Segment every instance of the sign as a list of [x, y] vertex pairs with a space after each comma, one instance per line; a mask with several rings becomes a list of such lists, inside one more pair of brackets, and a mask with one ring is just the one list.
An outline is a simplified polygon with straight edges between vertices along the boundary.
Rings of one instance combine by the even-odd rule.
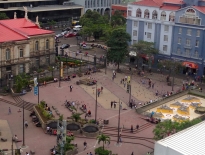
[[38, 83], [37, 78], [34, 78], [34, 95], [38, 95]]

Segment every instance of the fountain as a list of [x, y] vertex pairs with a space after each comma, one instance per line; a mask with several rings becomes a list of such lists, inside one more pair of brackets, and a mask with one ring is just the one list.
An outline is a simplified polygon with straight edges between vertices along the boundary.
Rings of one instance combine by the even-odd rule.
[[82, 129], [83, 134], [87, 137], [96, 137], [99, 133], [99, 128], [96, 124], [88, 123], [89, 124], [85, 124]]
[[67, 123], [67, 130], [71, 131], [74, 135], [76, 134], [80, 134], [80, 132], [81, 128], [79, 123], [75, 122], [69, 122], [71, 123]]

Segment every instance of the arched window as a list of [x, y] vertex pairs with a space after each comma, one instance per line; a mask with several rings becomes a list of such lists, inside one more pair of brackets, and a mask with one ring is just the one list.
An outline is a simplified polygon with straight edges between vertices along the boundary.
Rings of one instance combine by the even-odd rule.
[[194, 9], [187, 9], [186, 12], [187, 15], [196, 15], [196, 13]]
[[169, 16], [169, 21], [172, 21], [173, 22], [175, 18], [175, 13], [173, 12], [171, 12]]
[[158, 15], [156, 10], [155, 9], [152, 13], [152, 19], [157, 19], [157, 15]]
[[35, 51], [38, 51], [39, 49], [39, 42], [37, 40], [35, 43]]
[[144, 18], [149, 18], [149, 16], [150, 14], [148, 9], [147, 8], [144, 12]]
[[6, 60], [10, 60], [10, 58], [11, 54], [10, 49], [6, 49]]
[[201, 18], [200, 18], [196, 15], [196, 11], [194, 9], [190, 8], [186, 10], [185, 15], [184, 13], [181, 17], [180, 15], [179, 21], [180, 23], [184, 23], [194, 25], [200, 25], [201, 23]]
[[46, 43], [46, 49], [49, 49], [49, 40], [47, 38]]
[[142, 11], [141, 13], [141, 9], [138, 8], [136, 12], [136, 17], [141, 17]]
[[162, 11], [161, 16], [161, 20], [166, 20], [166, 12], [164, 11]]

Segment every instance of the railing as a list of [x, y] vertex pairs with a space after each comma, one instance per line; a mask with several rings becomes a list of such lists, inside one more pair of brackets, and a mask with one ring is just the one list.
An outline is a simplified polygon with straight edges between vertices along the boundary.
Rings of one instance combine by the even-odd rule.
[[49, 54], [55, 53], [54, 50], [55, 49], [50, 49], [46, 50], [34, 51], [30, 52], [30, 56], [32, 57], [35, 56], [39, 56]]

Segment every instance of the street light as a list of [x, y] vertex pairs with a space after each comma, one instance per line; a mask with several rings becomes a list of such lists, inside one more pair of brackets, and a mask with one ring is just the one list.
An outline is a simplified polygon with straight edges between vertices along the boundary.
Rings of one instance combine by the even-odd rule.
[[120, 99], [119, 100], [119, 111], [118, 124], [118, 138], [117, 142], [119, 145], [120, 133], [120, 110], [121, 106]]
[[22, 147], [25, 147], [25, 130], [24, 121], [25, 123], [24, 116], [24, 99], [23, 102], [23, 142]]
[[68, 56], [67, 51], [65, 55], [66, 59], [66, 63], [67, 73], [68, 76], [68, 61], [67, 63]]
[[96, 83], [96, 98], [95, 111], [95, 124], [97, 121], [97, 81]]
[[52, 76], [54, 79], [54, 71], [55, 67], [53, 65], [52, 69], [53, 67], [52, 72]]

